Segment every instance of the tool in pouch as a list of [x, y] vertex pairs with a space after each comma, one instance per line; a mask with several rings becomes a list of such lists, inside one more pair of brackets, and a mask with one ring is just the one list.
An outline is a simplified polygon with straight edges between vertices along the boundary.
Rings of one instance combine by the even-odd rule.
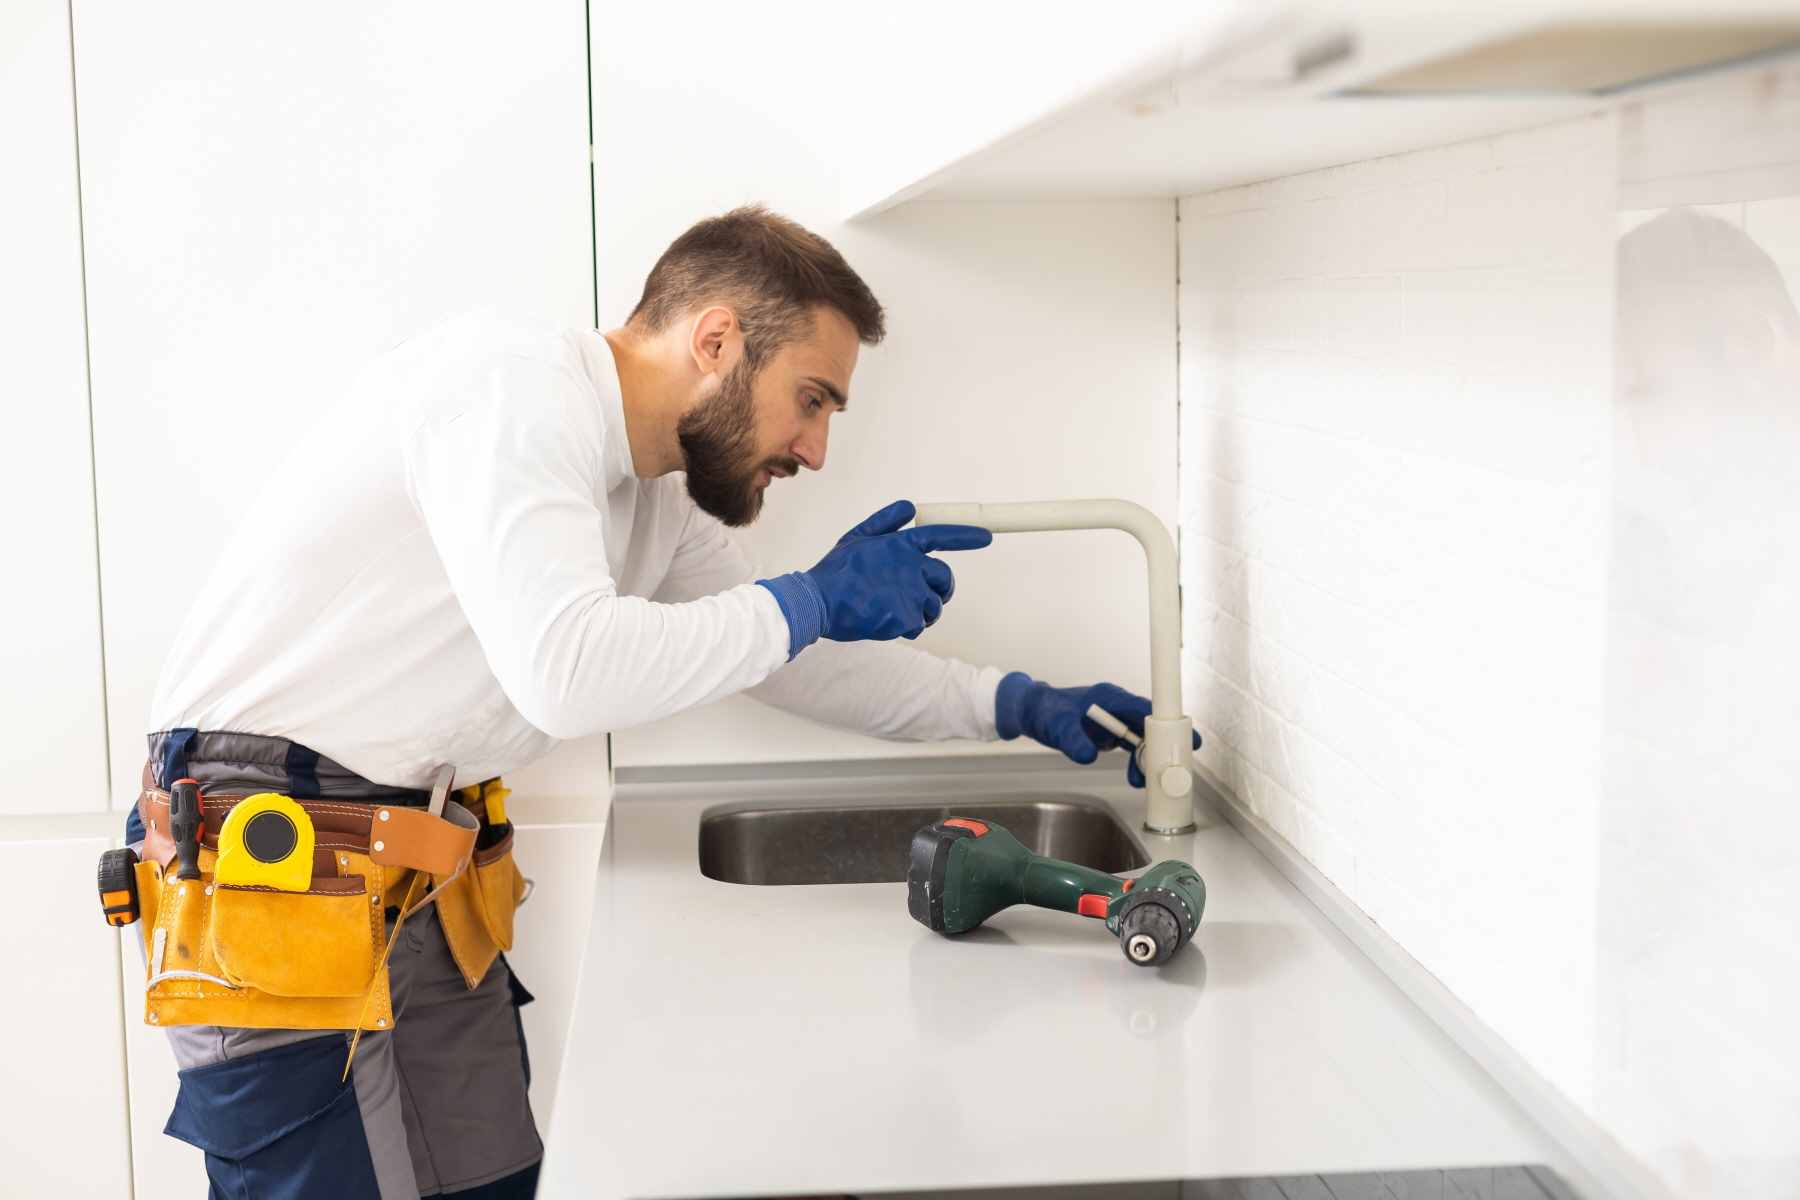
[[[446, 769], [432, 795], [439, 815], [423, 809], [371, 803], [300, 800], [272, 794], [201, 797], [192, 781], [180, 781], [165, 794], [147, 776], [139, 808], [147, 831], [141, 861], [123, 850], [102, 859], [102, 902], [111, 923], [129, 924], [134, 912], [143, 922], [147, 960], [146, 1022], [155, 1025], [205, 1024], [312, 1029], [385, 1029], [393, 1026], [386, 971], [389, 938], [384, 908], [399, 903], [402, 920], [436, 898], [444, 908], [483, 873], [497, 902], [516, 902], [510, 830], [486, 826], [462, 804], [448, 804], [451, 779]], [[445, 914], [445, 931], [472, 988], [510, 938], [510, 914], [488, 915], [478, 897]], [[501, 788], [493, 781], [458, 794], [469, 803]], [[476, 849], [478, 835], [499, 838], [485, 853]], [[488, 931], [504, 925], [504, 939]]]
[[[141, 915], [136, 875], [138, 856], [129, 847], [103, 852], [99, 863], [98, 882], [103, 912], [109, 924], [120, 927], [136, 922]], [[203, 819], [197, 781], [183, 778], [171, 784], [169, 803], [169, 833], [175, 843], [179, 866], [176, 878], [180, 880], [200, 879], [198, 859]]]
[[913, 837], [907, 878], [909, 913], [936, 933], [959, 934], [973, 929], [1004, 909], [1020, 903], [1104, 919], [1109, 932], [1118, 935], [1125, 958], [1140, 966], [1158, 966], [1194, 936], [1205, 904], [1205, 886], [1195, 868], [1175, 859], [1157, 863], [1135, 879], [1122, 879], [1097, 870], [1035, 854], [998, 824], [953, 816], [919, 830]]

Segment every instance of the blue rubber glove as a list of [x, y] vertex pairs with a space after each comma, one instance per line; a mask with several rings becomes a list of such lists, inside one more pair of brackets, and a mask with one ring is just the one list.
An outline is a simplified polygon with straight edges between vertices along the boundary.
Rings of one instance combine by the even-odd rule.
[[901, 500], [882, 509], [846, 534], [812, 570], [756, 581], [774, 594], [790, 627], [790, 659], [820, 637], [838, 641], [913, 639], [936, 621], [955, 590], [951, 567], [928, 553], [935, 550], [962, 550], [986, 547], [994, 537], [990, 531], [976, 526], [938, 525], [901, 530], [916, 515], [913, 504]]
[[[1085, 717], [1088, 708], [1096, 704], [1141, 736], [1152, 707], [1150, 700], [1106, 682], [1086, 687], [1055, 688], [1018, 671], [1003, 677], [996, 694], [996, 727], [1000, 738], [1010, 740], [1024, 734], [1081, 764], [1093, 763], [1101, 751], [1130, 746]], [[1128, 784], [1139, 789], [1146, 784], [1134, 754], [1127, 765]], [[1196, 750], [1202, 742], [1197, 732], [1192, 741]]]

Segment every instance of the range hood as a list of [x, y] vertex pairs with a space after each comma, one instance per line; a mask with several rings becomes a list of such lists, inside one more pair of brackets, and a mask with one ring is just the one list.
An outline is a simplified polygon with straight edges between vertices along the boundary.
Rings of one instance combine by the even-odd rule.
[[[846, 217], [867, 217], [906, 200], [1164, 198], [1201, 192], [1574, 117], [1709, 71], [1752, 68], [1800, 50], [1800, 0], [1507, 0], [1328, 0], [1277, 7], [1259, 0], [1169, 4], [1164, 23], [1142, 22], [1134, 56], [1113, 51], [1106, 69], [1097, 69], [1094, 30], [1122, 20], [1118, 6], [1083, 2], [1087, 30], [1034, 29], [1036, 58], [1011, 42], [1004, 24], [964, 33], [965, 40], [850, 38], [844, 48], [842, 87], [847, 96], [840, 160]], [[1020, 5], [1018, 22], [1036, 10]], [[996, 44], [970, 46], [978, 35]]]
[[1366, 82], [1352, 92], [1365, 95], [1528, 94], [1607, 94], [1667, 81], [1698, 72], [1745, 64], [1800, 48], [1800, 21], [1734, 22], [1659, 20], [1553, 25], [1502, 38]]

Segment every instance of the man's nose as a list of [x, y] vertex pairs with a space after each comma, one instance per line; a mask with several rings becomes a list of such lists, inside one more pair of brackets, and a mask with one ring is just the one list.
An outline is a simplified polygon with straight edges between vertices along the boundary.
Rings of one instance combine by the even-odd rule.
[[829, 424], [825, 421], [818, 421], [807, 426], [791, 447], [791, 452], [808, 470], [821, 470], [825, 463], [829, 431]]

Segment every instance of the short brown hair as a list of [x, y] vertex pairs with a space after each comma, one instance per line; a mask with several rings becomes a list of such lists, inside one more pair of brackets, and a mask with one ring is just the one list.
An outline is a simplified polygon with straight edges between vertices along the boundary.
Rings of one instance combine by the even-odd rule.
[[683, 316], [715, 303], [733, 310], [744, 336], [746, 365], [753, 373], [809, 327], [815, 307], [831, 307], [849, 321], [863, 344], [875, 345], [885, 336], [885, 313], [867, 285], [828, 241], [760, 205], [748, 205], [696, 223], [669, 245], [650, 272], [642, 295], [627, 321], [658, 332]]

